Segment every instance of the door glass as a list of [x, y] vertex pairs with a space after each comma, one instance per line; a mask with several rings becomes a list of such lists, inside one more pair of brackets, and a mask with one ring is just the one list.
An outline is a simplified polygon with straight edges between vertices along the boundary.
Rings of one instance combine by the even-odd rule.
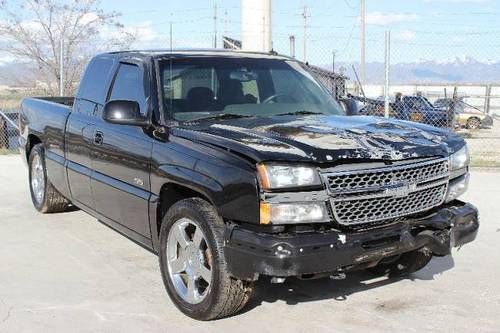
[[118, 70], [109, 99], [110, 100], [122, 100], [137, 101], [141, 106], [141, 113], [145, 114], [144, 100], [145, 102], [145, 93], [143, 84], [142, 73], [138, 66], [127, 64], [121, 64]]

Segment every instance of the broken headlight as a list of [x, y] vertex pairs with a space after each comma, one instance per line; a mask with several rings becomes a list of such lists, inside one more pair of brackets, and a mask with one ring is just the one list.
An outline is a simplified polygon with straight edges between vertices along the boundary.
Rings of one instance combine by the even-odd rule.
[[265, 190], [305, 187], [317, 186], [321, 185], [321, 180], [318, 172], [315, 167], [307, 166], [295, 166], [275, 164], [258, 164], [257, 167], [258, 175], [261, 187]]
[[467, 146], [468, 145], [464, 145], [464, 147], [450, 156], [450, 178], [452, 179], [463, 174], [467, 172], [468, 165], [470, 160], [469, 153]]
[[450, 180], [448, 188], [447, 196], [445, 201], [449, 202], [454, 200], [466, 192], [469, 182], [469, 176], [468, 169], [470, 158], [467, 146], [465, 145], [460, 150], [450, 156]]

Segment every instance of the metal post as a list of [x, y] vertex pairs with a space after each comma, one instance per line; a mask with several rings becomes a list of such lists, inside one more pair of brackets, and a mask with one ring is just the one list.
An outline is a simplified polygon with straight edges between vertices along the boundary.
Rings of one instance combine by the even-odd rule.
[[64, 63], [63, 65], [64, 57], [64, 40], [63, 36], [61, 36], [60, 43], [60, 96], [63, 97], [64, 95]]
[[172, 53], [173, 49], [173, 23], [171, 20], [169, 26], [170, 28], [169, 35], [170, 37], [169, 36], [170, 50]]
[[389, 79], [390, 73], [390, 31], [386, 31], [385, 34], [385, 95], [385, 105], [384, 109], [385, 117], [389, 119], [390, 113], [390, 109], [389, 111], [390, 103], [390, 98], [389, 93], [390, 83]]
[[360, 69], [361, 83], [364, 84], [366, 80], [366, 9], [365, 0], [361, 0], [360, 5], [360, 22], [361, 44], [360, 57], [361, 67]]
[[485, 101], [485, 105], [484, 109], [486, 114], [488, 114], [490, 113], [491, 99], [491, 92], [492, 88], [491, 84], [488, 84], [486, 87]]
[[295, 58], [295, 37], [296, 36], [292, 35], [289, 37], [290, 51], [290, 56], [293, 58]]
[[217, 48], [217, 33], [218, 35], [217, 28], [217, 2], [215, 2], [214, 5], [214, 14], [213, 18], [214, 22], [214, 45], [213, 43], [214, 48]]

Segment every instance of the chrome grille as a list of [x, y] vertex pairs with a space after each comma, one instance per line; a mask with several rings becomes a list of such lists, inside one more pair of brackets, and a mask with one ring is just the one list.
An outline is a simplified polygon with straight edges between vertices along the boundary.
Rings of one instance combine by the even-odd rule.
[[443, 203], [447, 190], [449, 174], [448, 159], [434, 159], [421, 162], [416, 162], [380, 168], [365, 168], [358, 170], [342, 172], [324, 172], [323, 176], [328, 186], [332, 211], [337, 222], [346, 225], [353, 225], [390, 220], [403, 217], [428, 210]]
[[333, 192], [339, 191], [343, 192], [351, 190], [364, 189], [371, 187], [378, 187], [388, 185], [398, 180], [404, 180], [411, 183], [416, 183], [443, 177], [448, 176], [448, 160], [432, 161], [403, 166], [387, 168], [377, 169], [373, 171], [369, 170], [364, 170], [345, 173], [333, 174], [329, 174], [327, 178], [329, 188]]

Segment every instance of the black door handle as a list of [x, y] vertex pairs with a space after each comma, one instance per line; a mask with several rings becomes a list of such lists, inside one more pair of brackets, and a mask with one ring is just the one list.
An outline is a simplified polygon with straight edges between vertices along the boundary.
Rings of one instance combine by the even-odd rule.
[[96, 131], [94, 134], [94, 144], [99, 146], [103, 144], [103, 133], [99, 131]]

